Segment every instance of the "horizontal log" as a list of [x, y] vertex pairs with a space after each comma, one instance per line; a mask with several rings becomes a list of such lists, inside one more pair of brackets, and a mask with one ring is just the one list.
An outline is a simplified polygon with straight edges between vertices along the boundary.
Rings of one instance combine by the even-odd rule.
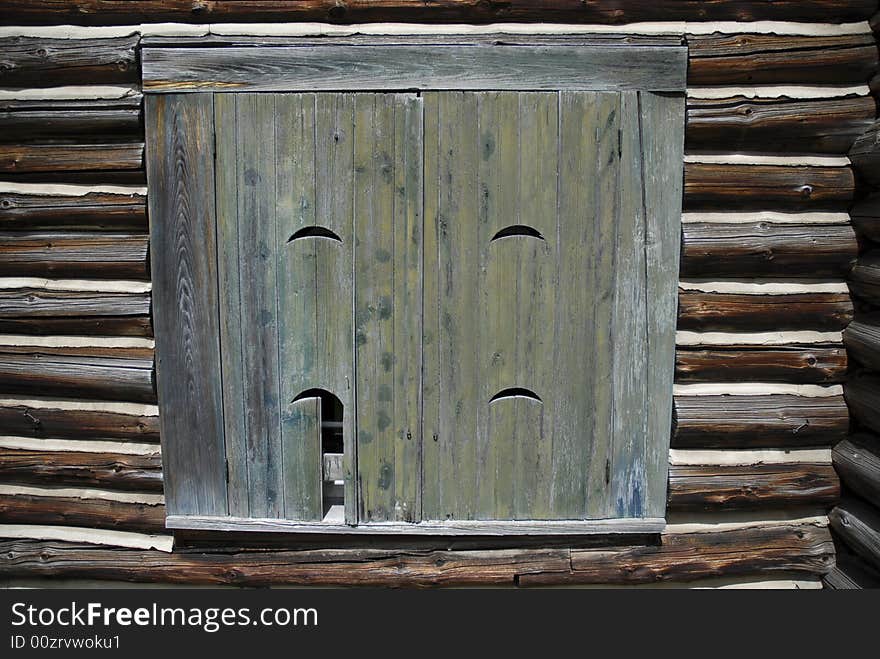
[[89, 100], [76, 103], [69, 103], [64, 107], [58, 107], [58, 102], [46, 105], [50, 107], [34, 107], [33, 101], [19, 107], [0, 103], [0, 141], [7, 143], [18, 143], [37, 140], [64, 140], [71, 141], [87, 139], [97, 141], [112, 139], [143, 140], [139, 105], [132, 107], [128, 104], [117, 106], [110, 102]]
[[148, 279], [148, 236], [143, 234], [74, 232], [60, 233], [21, 233], [5, 232], [0, 234], [0, 276], [71, 277], [80, 279], [87, 278], [114, 279]]
[[880, 433], [880, 377], [873, 375], [864, 375], [850, 378], [845, 385], [845, 397], [853, 416], [864, 426], [876, 433]]
[[833, 506], [840, 497], [840, 482], [831, 464], [784, 463], [780, 464], [761, 464], [750, 466], [672, 466], [669, 474], [668, 511], [704, 511], [737, 509], [750, 510], [780, 508]]
[[44, 408], [37, 408], [26, 405], [11, 405], [7, 404], [0, 405], [0, 425], [3, 429], [3, 434], [26, 437], [83, 440], [107, 440], [149, 443], [159, 441], [159, 416], [147, 416], [114, 412]]
[[154, 387], [152, 360], [143, 360], [79, 357], [45, 356], [38, 354], [22, 355], [0, 354], [0, 392], [11, 394], [23, 394], [47, 396], [68, 396], [115, 401], [155, 402], [156, 398]]
[[878, 50], [872, 33], [854, 35], [802, 36], [763, 34], [730, 34], [692, 35], [688, 36], [689, 56], [688, 84], [692, 86], [774, 84], [864, 84], [878, 69]]
[[862, 182], [868, 186], [875, 187], [880, 186], [880, 120], [872, 124], [854, 143], [848, 154], [857, 175]]
[[827, 210], [847, 210], [855, 196], [855, 179], [852, 168], [845, 166], [804, 166], [686, 163], [684, 170], [684, 206], [686, 210], [772, 210], [793, 210], [804, 211]]
[[23, 483], [53, 486], [95, 487], [106, 489], [162, 492], [163, 486], [161, 460], [159, 453], [148, 455], [67, 451], [41, 451], [0, 448], [0, 480], [7, 483]]
[[100, 345], [72, 346], [38, 346], [22, 344], [12, 345], [0, 345], [0, 354], [13, 354], [22, 355], [37, 354], [50, 356], [101, 357], [128, 359], [135, 359], [152, 360], [155, 352], [153, 348], [144, 346], [124, 347]]
[[817, 293], [803, 294], [762, 295], [708, 293], [682, 290], [679, 295], [678, 329], [683, 330], [720, 331], [841, 330], [853, 319], [853, 306], [849, 295]]
[[687, 223], [683, 225], [683, 246], [681, 258], [681, 272], [682, 276], [703, 278], [714, 277], [780, 277], [784, 278], [801, 277], [841, 277], [849, 273], [858, 255], [858, 243], [852, 227], [845, 225], [804, 224], [798, 225], [760, 222], [752, 224]]
[[861, 317], [850, 324], [843, 332], [844, 343], [851, 356], [860, 364], [870, 369], [880, 371], [880, 318], [874, 314]]
[[33, 174], [32, 180], [43, 173], [107, 172], [117, 170], [143, 170], [144, 143], [139, 142], [72, 144], [8, 144], [0, 143], [0, 174]]
[[837, 444], [832, 451], [833, 463], [843, 482], [850, 490], [859, 495], [875, 506], [880, 507], [880, 437], [867, 433], [859, 433]]
[[875, 249], [862, 254], [854, 266], [849, 276], [849, 284], [851, 292], [860, 299], [873, 305], [880, 305], [880, 250]]
[[871, 125], [877, 113], [876, 100], [871, 96], [852, 96], [826, 99], [752, 98], [739, 96], [722, 99], [707, 99], [689, 98], [687, 104], [686, 149], [692, 151], [712, 151], [832, 154], [846, 154], [857, 138]]
[[619, 551], [609, 552], [598, 549], [573, 549], [571, 555], [572, 572], [564, 580], [560, 574], [525, 575], [519, 579], [520, 585], [592, 584], [610, 583], [623, 584], [667, 582], [685, 582], [714, 577], [729, 577], [752, 575], [766, 577], [771, 574], [785, 574], [824, 575], [834, 566], [834, 547], [827, 526], [794, 525], [759, 526], [701, 533], [664, 533], [660, 546], [634, 546]]
[[811, 347], [807, 348], [753, 349], [678, 349], [676, 356], [675, 380], [682, 383], [723, 382], [780, 382], [806, 384], [828, 384], [841, 382], [846, 378], [847, 364], [847, 353], [841, 348]]
[[152, 332], [150, 313], [151, 297], [149, 293], [101, 293], [70, 291], [52, 291], [36, 289], [0, 289], [0, 331], [15, 334], [30, 334], [47, 331], [46, 320], [55, 331], [63, 327], [68, 334], [88, 335], [101, 334], [105, 335], [150, 336]]
[[880, 510], [860, 500], [853, 498], [847, 498], [829, 513], [830, 525], [836, 536], [846, 544], [852, 551], [863, 559], [875, 570], [880, 570]]
[[671, 443], [674, 448], [790, 448], [833, 445], [846, 438], [849, 428], [849, 412], [843, 396], [809, 397], [788, 395], [720, 396], [679, 396], [675, 397], [675, 426]]
[[165, 506], [89, 498], [17, 495], [0, 494], [0, 524], [25, 524], [75, 526], [81, 527], [156, 534], [164, 533]]
[[791, 524], [698, 533], [663, 533], [661, 544], [622, 548], [606, 547], [597, 550], [539, 549], [449, 550], [382, 549], [335, 549], [231, 553], [211, 552], [167, 552], [115, 548], [62, 542], [14, 539], [0, 542], [0, 577], [53, 577], [110, 579], [130, 582], [254, 586], [288, 585], [339, 586], [440, 586], [605, 583], [635, 584], [662, 581], [690, 581], [717, 576], [765, 575], [769, 573], [824, 575], [834, 563], [834, 549], [827, 527]]
[[0, 37], [0, 87], [43, 87], [84, 84], [96, 84], [113, 85], [131, 83], [138, 81], [137, 48], [139, 40], [138, 34], [122, 37], [86, 39], [55, 39], [39, 37]]
[[532, 0], [435, 0], [427, 4], [421, 0], [306, 0], [293, 3], [282, 0], [205, 0], [196, 4], [188, 0], [74, 0], [63, 2], [55, 0], [4, 0], [0, 5], [0, 24], [42, 24], [109, 25], [167, 21], [203, 23], [228, 21], [241, 22], [312, 21], [342, 23], [374, 22], [378, 21], [476, 23], [537, 21], [554, 22], [621, 24], [642, 21], [753, 21], [764, 20], [830, 22], [836, 23], [866, 20], [878, 9], [876, 0], [700, 0], [631, 0], [625, 3], [584, 3], [579, 0], [548, 0], [537, 3]]
[[80, 228], [121, 230], [147, 230], [146, 197], [140, 194], [117, 194], [94, 192], [78, 196], [27, 194], [0, 192], [0, 229], [17, 229], [42, 230]]

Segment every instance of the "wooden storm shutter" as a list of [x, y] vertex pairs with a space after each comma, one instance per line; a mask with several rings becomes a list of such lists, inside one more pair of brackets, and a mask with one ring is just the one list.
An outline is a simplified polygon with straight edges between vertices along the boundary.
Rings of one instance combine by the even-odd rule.
[[[418, 66], [429, 45], [358, 45], [144, 51], [154, 269], [160, 394], [171, 528], [428, 533], [575, 533], [658, 530], [663, 524], [671, 417], [684, 117], [684, 48], [663, 41], [636, 47], [573, 43], [507, 46], [434, 44], [430, 63]], [[328, 395], [341, 406], [343, 447], [344, 518], [328, 516], [328, 463], [322, 438], [328, 427]], [[250, 72], [245, 79], [223, 63], [229, 58]], [[333, 79], [312, 72], [338, 61]], [[193, 69], [174, 68], [193, 56]], [[205, 83], [186, 79], [204, 70]]]

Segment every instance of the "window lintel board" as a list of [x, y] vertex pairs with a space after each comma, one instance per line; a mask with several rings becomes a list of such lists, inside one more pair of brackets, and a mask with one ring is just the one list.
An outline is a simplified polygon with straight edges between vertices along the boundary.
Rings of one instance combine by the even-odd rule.
[[516, 37], [508, 36], [473, 38], [453, 36], [438, 38], [399, 37], [393, 40], [373, 37], [363, 39], [329, 38], [320, 40], [292, 39], [283, 46], [273, 41], [270, 45], [181, 47], [176, 44], [142, 49], [143, 91], [147, 93], [294, 91], [512, 90], [559, 90], [683, 92], [686, 88], [687, 48], [677, 37], [653, 37], [648, 40], [608, 37], [598, 41], [582, 37]]

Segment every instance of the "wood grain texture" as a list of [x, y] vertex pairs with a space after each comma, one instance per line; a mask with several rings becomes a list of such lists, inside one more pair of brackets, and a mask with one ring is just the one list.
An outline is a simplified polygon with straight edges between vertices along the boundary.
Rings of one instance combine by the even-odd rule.
[[869, 238], [874, 241], [880, 242], [880, 194], [874, 192], [856, 203], [850, 210], [851, 221], [858, 234]]
[[683, 246], [681, 258], [681, 273], [683, 277], [697, 277], [701, 278], [724, 277], [742, 279], [752, 277], [789, 278], [796, 277], [818, 278], [825, 277], [839, 278], [848, 274], [858, 256], [858, 244], [853, 229], [846, 225], [803, 225], [762, 223], [752, 224], [687, 223], [683, 225]]
[[847, 498], [829, 513], [830, 525], [836, 536], [875, 570], [880, 570], [880, 510], [856, 498]]
[[38, 350], [31, 354], [0, 354], [0, 392], [9, 393], [50, 396], [72, 396], [91, 399], [155, 402], [156, 398], [153, 379], [152, 360], [40, 355]]
[[[29, 180], [38, 180], [43, 173], [52, 174], [62, 173], [74, 175], [81, 172], [119, 172], [143, 170], [144, 143], [138, 141], [121, 143], [114, 142], [66, 144], [20, 143], [16, 144], [0, 143], [0, 173], [8, 175], [29, 174]], [[114, 180], [113, 174], [104, 174], [104, 180]]]
[[875, 0], [665, 0], [656, 1], [636, 0], [622, 5], [599, 3], [584, 4], [574, 0], [551, 0], [537, 4], [531, 0], [511, 0], [507, 2], [480, 2], [476, 0], [438, 0], [427, 5], [420, 0], [348, 0], [341, 4], [335, 0], [306, 0], [293, 4], [279, 0], [208, 0], [194, 6], [190, 0], [76, 0], [65, 2], [54, 0], [4, 0], [0, 8], [13, 24], [51, 24], [108, 25], [166, 21], [188, 23], [225, 22], [315, 21], [337, 23], [351, 23], [380, 21], [478, 23], [534, 21], [615, 24], [657, 20], [719, 20], [742, 21], [771, 20], [818, 22], [848, 22], [866, 20], [878, 9]]
[[227, 514], [219, 345], [214, 185], [213, 158], [213, 104], [210, 95], [191, 95], [184, 97], [167, 96], [147, 100], [147, 139], [150, 146], [147, 162], [151, 182], [162, 193], [150, 195], [154, 317], [156, 332], [156, 362], [163, 442], [163, 459], [168, 468], [164, 484], [167, 505], [172, 513]]
[[751, 332], [793, 330], [808, 330], [831, 331], [844, 329], [853, 317], [853, 305], [849, 294], [806, 294], [760, 295], [713, 293], [683, 291], [679, 294], [678, 329], [696, 331], [747, 331]]
[[24, 483], [49, 486], [95, 487], [104, 489], [152, 492], [161, 492], [163, 488], [161, 462], [158, 452], [150, 455], [136, 455], [67, 451], [42, 451], [0, 448], [0, 479], [7, 483]]
[[876, 507], [880, 507], [880, 440], [876, 435], [869, 433], [858, 433], [837, 444], [832, 451], [833, 463], [845, 486], [853, 492], [857, 494]]
[[126, 502], [103, 499], [68, 497], [17, 495], [0, 494], [0, 524], [28, 524], [69, 526], [157, 534], [165, 533], [165, 506]]
[[127, 441], [142, 443], [159, 442], [159, 418], [155, 416], [144, 416], [124, 413], [46, 408], [37, 408], [26, 405], [11, 405], [7, 403], [0, 407], [0, 425], [6, 434], [23, 437], [69, 439]]
[[835, 547], [837, 548], [835, 567], [823, 577], [823, 585], [826, 589], [841, 590], [876, 589], [880, 587], [880, 572], [872, 568], [860, 558], [853, 554], [844, 544], [840, 543]]
[[851, 167], [685, 163], [684, 206], [686, 210], [789, 210], [793, 211], [846, 210], [855, 197], [855, 177]]
[[676, 422], [672, 443], [673, 448], [782, 448], [832, 445], [845, 438], [849, 429], [849, 412], [842, 396], [815, 398], [785, 395], [762, 396], [675, 396]]
[[140, 194], [117, 194], [94, 192], [79, 196], [31, 194], [0, 192], [0, 228], [5, 231], [10, 229], [47, 230], [86, 228], [97, 230], [147, 230], [146, 197]]
[[740, 576], [752, 574], [765, 578], [770, 574], [804, 574], [821, 575], [833, 568], [835, 551], [828, 528], [817, 525], [775, 525], [764, 527], [760, 526], [702, 533], [663, 533], [659, 546], [635, 546], [616, 551], [597, 549], [571, 549], [571, 574], [524, 575], [518, 580], [521, 586], [542, 585], [613, 583], [624, 584], [670, 582], [686, 582], [703, 578]]
[[831, 507], [838, 501], [840, 494], [840, 482], [831, 464], [761, 464], [750, 466], [674, 466], [670, 468], [668, 510], [673, 511], [701, 511], [737, 509], [756, 510], [775, 508], [791, 509], [798, 506]]
[[429, 90], [457, 89], [462, 90], [558, 90], [563, 89], [684, 91], [688, 51], [684, 47], [608, 46], [598, 47], [551, 45], [530, 48], [505, 45], [480, 46], [452, 45], [431, 47], [404, 45], [374, 45], [367, 48], [330, 44], [325, 46], [268, 46], [260, 48], [147, 48], [142, 51], [143, 88], [145, 92], [236, 91], [392, 91], [412, 89]]
[[775, 84], [864, 84], [878, 69], [878, 51], [872, 34], [821, 36], [800, 36], [765, 34], [717, 34], [688, 36], [689, 56], [688, 84], [693, 86]]
[[116, 85], [136, 82], [138, 77], [137, 51], [139, 35], [133, 34], [125, 37], [90, 39], [55, 39], [40, 37], [0, 37], [0, 84], [4, 87], [45, 87], [84, 84]]
[[675, 378], [680, 383], [739, 382], [771, 382], [813, 384], [829, 384], [843, 382], [847, 374], [848, 363], [846, 349], [830, 347], [787, 347], [780, 349], [765, 348], [761, 349], [691, 349], [679, 348], [677, 352]]
[[29, 334], [34, 331], [47, 330], [44, 321], [50, 321], [56, 330], [62, 325], [69, 334], [100, 335], [130, 335], [148, 336], [152, 334], [150, 317], [151, 297], [149, 293], [99, 293], [68, 291], [48, 291], [40, 289], [7, 289], [0, 291], [0, 332]]
[[876, 100], [871, 96], [852, 96], [824, 99], [760, 98], [734, 97], [719, 99], [688, 98], [687, 114], [686, 149], [693, 151], [724, 151], [762, 153], [789, 153], [842, 154], [848, 152], [855, 141], [873, 122], [877, 111]]

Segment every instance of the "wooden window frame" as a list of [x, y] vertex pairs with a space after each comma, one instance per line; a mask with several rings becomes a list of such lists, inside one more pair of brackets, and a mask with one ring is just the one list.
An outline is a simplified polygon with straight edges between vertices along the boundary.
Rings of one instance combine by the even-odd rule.
[[[146, 103], [148, 181], [174, 181], [174, 190], [152, 187], [149, 200], [158, 382], [164, 463], [199, 469], [226, 469], [219, 337], [214, 166], [213, 109], [183, 100], [176, 111], [180, 126], [162, 125], [154, 108], [160, 103], [176, 103], [191, 92], [266, 92], [487, 90], [532, 91], [634, 91], [685, 94], [688, 51], [681, 37], [564, 36], [513, 38], [441, 37], [282, 39], [214, 39], [187, 41], [163, 38], [143, 40], [143, 87]], [[218, 513], [226, 504], [226, 486], [208, 487], [166, 466], [167, 527], [171, 529], [333, 534], [439, 536], [546, 536], [660, 532], [665, 526], [665, 516], [616, 519], [510, 521], [372, 522], [356, 525], [229, 517]], [[675, 222], [664, 226], [670, 230], [680, 226], [680, 187], [676, 198], [665, 199], [669, 216], [677, 213]], [[678, 237], [665, 273], [678, 281]], [[653, 404], [672, 412], [672, 386]], [[670, 433], [655, 448], [667, 463]], [[156, 156], [171, 153], [179, 162]], [[668, 366], [673, 369], [674, 339]], [[681, 133], [683, 143], [684, 121], [682, 102]]]

